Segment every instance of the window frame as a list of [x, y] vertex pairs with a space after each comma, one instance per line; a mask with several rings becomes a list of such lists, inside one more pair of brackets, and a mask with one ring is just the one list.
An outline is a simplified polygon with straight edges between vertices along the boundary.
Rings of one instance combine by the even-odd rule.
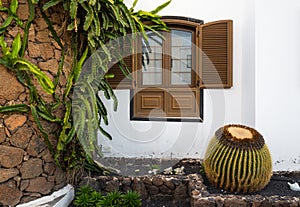
[[[233, 57], [233, 24], [232, 20], [222, 20], [205, 23], [201, 20], [186, 17], [176, 16], [165, 16], [161, 19], [171, 28], [186, 28], [195, 31], [195, 45], [197, 46], [195, 52], [196, 60], [194, 61], [196, 65], [196, 87], [191, 88], [194, 90], [199, 90], [199, 112], [194, 120], [192, 117], [174, 117], [170, 118], [166, 117], [151, 117], [143, 116], [139, 117], [134, 110], [134, 95], [141, 90], [151, 90], [151, 88], [148, 84], [145, 88], [141, 88], [137, 81], [139, 81], [138, 72], [138, 65], [142, 65], [141, 52], [137, 47], [137, 39], [132, 40], [131, 44], [137, 53], [135, 53], [124, 57], [122, 65], [124, 66], [124, 61], [127, 68], [131, 69], [133, 79], [126, 78], [119, 66], [116, 64], [112, 66], [109, 72], [115, 74], [115, 78], [107, 79], [113, 88], [114, 89], [130, 89], [130, 120], [147, 120], [170, 121], [203, 121], [203, 113], [204, 109], [203, 100], [203, 92], [207, 89], [230, 89], [233, 85], [233, 79], [232, 77], [233, 65], [232, 61]], [[165, 87], [166, 93], [174, 89]], [[177, 87], [176, 89], [180, 90], [185, 87]], [[152, 89], [158, 87], [155, 84]], [[155, 100], [150, 100], [155, 104]], [[156, 100], [157, 104], [160, 101]]]
[[[177, 84], [172, 85], [171, 80], [172, 73], [171, 66], [171, 32], [163, 34], [167, 34], [166, 38], [162, 45], [163, 54], [162, 61], [162, 68], [164, 68], [162, 75], [162, 85], [142, 85], [143, 78], [142, 72], [136, 72], [134, 78], [136, 82], [134, 89], [130, 89], [130, 120], [149, 121], [162, 121], [185, 122], [203, 122], [203, 89], [199, 88], [197, 75], [198, 69], [198, 56], [199, 54], [197, 46], [199, 42], [198, 31], [198, 26], [203, 23], [203, 21], [189, 18], [163, 17], [164, 22], [166, 23], [171, 30], [187, 31], [192, 33], [192, 57], [191, 80], [191, 84]], [[153, 116], [149, 116], [147, 108], [144, 113], [140, 110], [141, 100], [139, 96], [141, 92], [145, 94], [146, 98], [150, 96], [146, 94], [153, 92], [153, 98], [157, 97], [162, 97], [163, 101], [158, 99], [156, 101], [161, 103], [161, 106], [157, 109], [162, 110], [166, 113], [166, 116], [159, 116], [162, 114], [154, 112]], [[184, 109], [180, 108], [179, 112], [173, 111], [171, 105], [176, 99], [174, 93], [189, 92], [190, 96], [189, 98], [193, 98], [192, 95], [194, 95], [195, 99], [191, 105], [191, 112], [186, 112], [187, 116], [178, 116]], [[142, 61], [141, 54], [137, 54], [138, 59], [135, 69], [142, 71]], [[137, 42], [136, 47], [142, 47]], [[136, 41], [141, 43], [141, 38]], [[141, 49], [136, 49], [137, 51], [141, 51]], [[159, 87], [162, 89], [157, 89]]]

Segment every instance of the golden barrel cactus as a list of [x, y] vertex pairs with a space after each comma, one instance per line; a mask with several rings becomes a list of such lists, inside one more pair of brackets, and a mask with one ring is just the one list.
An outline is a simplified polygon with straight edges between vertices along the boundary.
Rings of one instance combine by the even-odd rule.
[[254, 129], [243, 125], [227, 125], [217, 130], [210, 142], [206, 151], [204, 161], [204, 167], [206, 175], [211, 184], [226, 191], [248, 193], [257, 191], [262, 189], [269, 183], [272, 173], [272, 162], [269, 150], [261, 134]]

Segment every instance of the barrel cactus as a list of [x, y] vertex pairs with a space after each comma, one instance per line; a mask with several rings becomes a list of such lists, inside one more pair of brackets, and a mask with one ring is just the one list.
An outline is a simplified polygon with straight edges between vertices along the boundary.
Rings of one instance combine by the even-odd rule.
[[227, 125], [217, 130], [210, 142], [206, 151], [204, 161], [204, 167], [206, 175], [210, 183], [217, 187], [227, 191], [248, 193], [258, 191], [264, 188], [270, 180], [272, 173], [272, 164], [270, 152], [261, 134], [254, 129], [243, 125]]

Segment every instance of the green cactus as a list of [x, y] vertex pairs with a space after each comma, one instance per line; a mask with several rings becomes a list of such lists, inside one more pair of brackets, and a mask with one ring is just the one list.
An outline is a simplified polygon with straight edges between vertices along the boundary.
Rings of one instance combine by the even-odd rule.
[[258, 191], [264, 188], [270, 180], [272, 173], [272, 162], [269, 150], [261, 134], [254, 129], [243, 125], [227, 125], [217, 130], [209, 144], [205, 154], [204, 163], [205, 172], [208, 179], [213, 185], [224, 190], [232, 192], [239, 192], [248, 193]]

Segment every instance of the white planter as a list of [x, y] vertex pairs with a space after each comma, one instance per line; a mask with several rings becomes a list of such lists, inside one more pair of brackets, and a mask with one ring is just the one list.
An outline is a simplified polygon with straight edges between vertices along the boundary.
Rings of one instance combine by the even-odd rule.
[[15, 207], [66, 207], [71, 203], [74, 198], [75, 194], [75, 190], [74, 190], [73, 186], [68, 184], [68, 185], [61, 189], [55, 192], [48, 196], [45, 196], [30, 202], [18, 205]]

